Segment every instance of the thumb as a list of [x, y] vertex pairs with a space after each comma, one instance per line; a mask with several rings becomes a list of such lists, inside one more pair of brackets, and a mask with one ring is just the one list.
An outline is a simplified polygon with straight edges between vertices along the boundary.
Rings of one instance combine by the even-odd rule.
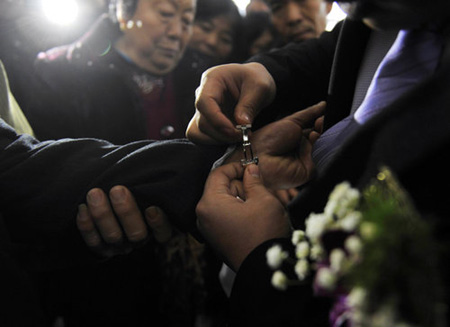
[[272, 195], [264, 185], [261, 176], [259, 168], [256, 164], [250, 164], [245, 169], [243, 181], [244, 185], [244, 189], [246, 196], [247, 200], [253, 198], [260, 198], [265, 195], [268, 194]]
[[311, 127], [315, 126], [316, 120], [324, 113], [326, 106], [326, 101], [322, 101], [305, 109], [299, 111], [285, 118], [292, 121], [302, 128]]

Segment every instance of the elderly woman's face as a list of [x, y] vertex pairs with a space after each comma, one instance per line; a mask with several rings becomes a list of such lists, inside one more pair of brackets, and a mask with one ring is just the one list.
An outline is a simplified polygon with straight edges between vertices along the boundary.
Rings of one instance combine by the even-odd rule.
[[121, 22], [122, 28], [124, 34], [122, 37], [126, 54], [139, 66], [156, 75], [164, 75], [172, 71], [176, 66], [182, 57], [191, 36], [195, 12], [195, 8], [196, 0], [139, 0], [133, 17], [128, 21]]
[[446, 0], [430, 0], [426, 1], [422, 0], [357, 0], [349, 3], [344, 2], [339, 4], [348, 14], [350, 18], [361, 19], [369, 26], [376, 29], [407, 29], [420, 27], [431, 22], [434, 23], [441, 22], [449, 18], [450, 1]]

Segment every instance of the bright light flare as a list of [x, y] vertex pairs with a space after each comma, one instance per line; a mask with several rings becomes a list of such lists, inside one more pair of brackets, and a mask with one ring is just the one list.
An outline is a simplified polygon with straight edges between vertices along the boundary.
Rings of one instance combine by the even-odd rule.
[[74, 22], [78, 15], [79, 8], [76, 0], [42, 0], [42, 7], [44, 12], [46, 16], [52, 23], [60, 25], [68, 25]]

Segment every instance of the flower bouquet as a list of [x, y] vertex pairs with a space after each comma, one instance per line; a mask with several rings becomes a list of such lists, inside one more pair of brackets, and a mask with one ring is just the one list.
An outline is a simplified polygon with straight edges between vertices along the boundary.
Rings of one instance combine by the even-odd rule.
[[[330, 196], [323, 213], [311, 213], [305, 222], [306, 230], [295, 230], [292, 235], [292, 242], [296, 249], [296, 258], [292, 258], [277, 244], [267, 251], [267, 262], [275, 271], [271, 280], [274, 287], [283, 290], [292, 285], [306, 282], [308, 276], [312, 276], [315, 296], [328, 296], [333, 298], [334, 305], [330, 313], [330, 325], [335, 327], [340, 326], [361, 327], [414, 326], [438, 327], [444, 324], [437, 264], [436, 246], [431, 235], [431, 229], [427, 222], [419, 215], [408, 195], [388, 169], [384, 168], [369, 186], [360, 192], [344, 182], [336, 186]], [[292, 281], [280, 267], [287, 262], [291, 262], [297, 279]]]

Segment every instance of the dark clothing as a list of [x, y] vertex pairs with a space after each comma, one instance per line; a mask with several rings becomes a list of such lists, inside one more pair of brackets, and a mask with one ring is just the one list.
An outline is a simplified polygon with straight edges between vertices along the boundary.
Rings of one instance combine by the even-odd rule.
[[[194, 112], [194, 94], [206, 61], [196, 53], [187, 52], [175, 71], [164, 77], [156, 77], [134, 65], [131, 61], [114, 49], [113, 44], [121, 32], [105, 14], [97, 22], [89, 32], [72, 44], [52, 49], [40, 54], [35, 64], [37, 84], [27, 102], [22, 102], [23, 109], [39, 140], [90, 137], [107, 140], [115, 144], [122, 144], [145, 139], [166, 139], [183, 138], [188, 123]], [[62, 315], [70, 326], [95, 326], [148, 325], [157, 321], [163, 326], [175, 326], [177, 321], [182, 320], [188, 327], [193, 321], [186, 321], [197, 314], [198, 305], [189, 297], [197, 285], [179, 286], [192, 283], [189, 271], [183, 271], [184, 257], [180, 259], [177, 272], [166, 272], [176, 264], [166, 267], [165, 247], [153, 243], [127, 256], [122, 256], [101, 264], [49, 273], [39, 274], [37, 279], [42, 291], [46, 295], [47, 311], [54, 315]], [[191, 159], [183, 150], [178, 154], [179, 158], [167, 157], [162, 153], [156, 154], [154, 162], [155, 172], [160, 171], [159, 182], [169, 187], [173, 172], [165, 170]], [[171, 199], [171, 191], [155, 186], [154, 190]], [[189, 209], [183, 199], [173, 207]], [[178, 180], [188, 191], [191, 182]], [[198, 167], [205, 175], [210, 167]], [[217, 285], [217, 279], [208, 283]], [[188, 261], [193, 259], [187, 254]], [[173, 296], [169, 301], [169, 292]], [[175, 152], [179, 150], [166, 148]]]
[[[93, 267], [99, 260], [84, 244], [76, 227], [75, 220], [78, 204], [84, 202], [86, 192], [93, 187], [100, 187], [107, 192], [113, 185], [124, 185], [130, 188], [142, 209], [152, 205], [157, 205], [167, 212], [173, 223], [182, 231], [191, 231], [195, 229], [195, 206], [202, 193], [204, 183], [213, 162], [224, 150], [220, 148], [196, 146], [185, 140], [175, 140], [158, 142], [148, 141], [135, 142], [121, 147], [96, 139], [63, 140], [52, 142], [39, 142], [27, 135], [19, 136], [0, 119], [0, 205], [5, 227], [12, 247], [8, 252], [21, 268], [31, 273], [30, 284], [37, 289], [27, 291], [36, 291], [47, 315], [62, 314], [54, 307], [55, 303], [87, 320], [79, 324], [105, 326], [145, 323], [141, 318], [156, 319], [158, 310], [155, 303], [158, 299], [156, 288], [137, 293], [138, 285], [144, 288], [150, 285], [157, 288], [158, 266], [150, 276], [140, 276], [149, 269], [141, 269], [136, 260], [121, 278], [129, 284], [121, 283], [122, 279], [108, 279], [108, 269], [113, 263]], [[109, 281], [94, 289], [94, 293], [80, 294], [91, 284], [90, 273]], [[99, 302], [105, 294], [96, 294], [100, 289], [129, 295], [133, 300], [117, 297], [117, 303], [111, 295], [107, 303]], [[151, 256], [140, 256], [147, 259], [142, 266], [147, 267], [156, 261]], [[124, 305], [122, 312], [110, 307], [108, 314], [106, 304]], [[155, 246], [155, 242], [151, 241], [141, 250], [145, 254]], [[75, 298], [74, 303], [65, 302], [72, 294]], [[131, 304], [141, 300], [139, 308], [133, 308]], [[146, 301], [142, 301], [145, 294], [154, 294]], [[89, 307], [93, 310], [87, 315], [82, 311]], [[80, 289], [70, 292], [75, 285], [81, 285]], [[46, 302], [49, 298], [57, 301], [50, 303]], [[117, 261], [129, 260], [119, 257]], [[134, 285], [132, 289], [125, 288]]]
[[[206, 67], [204, 62], [198, 61], [194, 64], [183, 61], [183, 66], [164, 77], [155, 76], [138, 67], [127, 58], [115, 50], [113, 45], [120, 34], [118, 28], [105, 14], [96, 23], [81, 39], [69, 45], [57, 47], [40, 54], [35, 64], [36, 85], [26, 98], [19, 101], [39, 140], [86, 137], [100, 138], [116, 144], [121, 144], [144, 139], [166, 139], [183, 138], [188, 123], [194, 112], [194, 93], [202, 72]], [[186, 54], [189, 59], [193, 59], [192, 54]]]
[[[450, 271], [448, 271], [450, 230], [449, 221], [450, 211], [446, 200], [448, 192], [442, 189], [450, 182], [449, 163], [447, 151], [450, 145], [450, 112], [447, 107], [450, 102], [450, 51], [448, 38], [436, 73], [383, 110], [379, 115], [354, 132], [344, 143], [339, 151], [325, 169], [300, 190], [300, 194], [289, 206], [294, 227], [304, 229], [304, 221], [311, 212], [322, 212], [331, 190], [340, 182], [347, 181], [361, 189], [371, 181], [383, 165], [389, 167], [412, 197], [418, 210], [431, 224], [436, 239], [442, 247], [440, 271], [444, 282], [446, 297], [448, 293]], [[279, 318], [286, 319], [282, 326], [326, 326], [328, 321], [316, 322], [319, 307], [309, 308], [311, 297], [310, 290], [297, 289], [297, 295], [276, 291], [272, 288], [264, 251], [277, 241], [273, 240], [265, 243], [251, 253], [243, 263], [237, 277], [231, 297], [232, 313], [232, 326], [280, 326]], [[313, 101], [327, 100], [325, 123], [326, 129], [349, 115], [358, 71], [370, 30], [361, 23], [347, 20], [342, 28], [332, 70], [328, 96]], [[321, 76], [320, 72], [314, 74], [315, 58], [307, 55], [313, 48], [324, 49], [329, 36], [286, 49], [260, 59], [275, 78], [278, 88], [284, 95], [277, 99], [294, 104], [296, 93], [315, 94], [314, 89], [305, 86], [312, 76]], [[313, 61], [303, 69], [299, 68], [297, 59]], [[300, 86], [303, 92], [289, 93]], [[285, 240], [285, 247], [290, 248], [289, 240]], [[322, 312], [326, 312], [327, 306], [323, 305]], [[313, 79], [311, 86], [317, 85]], [[324, 66], [331, 62], [326, 60]]]

